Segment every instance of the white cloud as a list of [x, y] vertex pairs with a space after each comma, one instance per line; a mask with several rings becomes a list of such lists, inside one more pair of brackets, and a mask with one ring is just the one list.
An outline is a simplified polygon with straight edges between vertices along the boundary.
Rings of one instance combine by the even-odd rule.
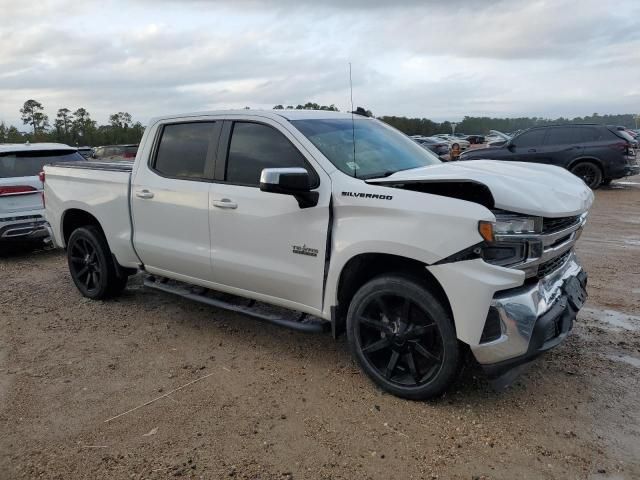
[[3, 21], [0, 25], [0, 120], [18, 123], [20, 106], [28, 97], [41, 101], [51, 117], [59, 107], [86, 107], [98, 121], [105, 122], [110, 113], [125, 110], [143, 122], [153, 115], [210, 108], [296, 104], [307, 101], [336, 104], [343, 109], [348, 109], [348, 61], [353, 63], [354, 100], [375, 113], [457, 119], [464, 115], [515, 116], [573, 116], [593, 113], [640, 112], [640, 5], [634, 0], [618, 0], [615, 7], [597, 0], [511, 1], [457, 0], [453, 2], [393, 1], [284, 0], [267, 3], [255, 0], [107, 2], [42, 1], [34, 5], [0, 0]]

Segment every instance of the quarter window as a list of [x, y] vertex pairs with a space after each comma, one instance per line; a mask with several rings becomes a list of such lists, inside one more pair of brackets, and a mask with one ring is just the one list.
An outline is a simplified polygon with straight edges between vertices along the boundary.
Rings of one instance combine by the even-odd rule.
[[245, 122], [235, 122], [230, 140], [225, 179], [227, 182], [246, 185], [257, 186], [263, 169], [270, 168], [300, 167], [305, 168], [313, 174], [311, 169], [307, 167], [305, 159], [286, 137], [273, 128], [262, 124]]
[[577, 127], [559, 127], [559, 128], [550, 128], [546, 141], [546, 145], [568, 145], [580, 143], [584, 141], [581, 129]]
[[200, 122], [194, 123], [169, 124], [164, 126], [155, 161], [154, 169], [162, 175], [175, 178], [196, 179], [206, 178], [207, 155], [212, 141], [215, 122]]

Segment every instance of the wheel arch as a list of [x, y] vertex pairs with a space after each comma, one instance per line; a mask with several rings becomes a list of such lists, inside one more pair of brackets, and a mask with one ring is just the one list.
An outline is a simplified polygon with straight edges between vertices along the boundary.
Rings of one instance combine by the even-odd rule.
[[584, 156], [575, 159], [571, 161], [567, 167], [569, 171], [577, 164], [583, 162], [587, 162], [595, 164], [600, 170], [604, 179], [605, 173], [604, 163], [598, 158], [591, 156]]
[[[332, 308], [331, 321], [334, 338], [344, 333], [346, 321], [346, 314], [351, 300], [357, 291], [366, 283], [372, 279], [383, 274], [394, 273], [400, 273], [411, 277], [423, 285], [439, 300], [453, 319], [451, 305], [445, 291], [440, 283], [431, 272], [427, 270], [428, 264], [412, 258], [386, 253], [370, 252], [368, 253], [360, 253], [350, 258], [343, 266], [338, 277], [335, 304]], [[453, 325], [455, 330], [455, 321]]]
[[91, 225], [97, 227], [104, 236], [104, 231], [98, 219], [93, 215], [85, 210], [77, 208], [71, 208], [63, 212], [61, 219], [62, 238], [65, 247], [68, 243], [69, 238], [74, 230], [81, 227]]

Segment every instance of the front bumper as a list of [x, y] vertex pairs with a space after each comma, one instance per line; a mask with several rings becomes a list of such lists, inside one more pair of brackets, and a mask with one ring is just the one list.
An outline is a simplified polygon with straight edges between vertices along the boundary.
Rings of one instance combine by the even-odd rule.
[[474, 355], [485, 371], [490, 379], [495, 380], [504, 376], [515, 368], [532, 360], [545, 351], [556, 346], [564, 340], [571, 329], [578, 311], [586, 300], [586, 286], [587, 276], [578, 261], [575, 253], [571, 252], [564, 265], [548, 276], [535, 283], [498, 292], [494, 295], [488, 317], [497, 315], [500, 325], [500, 338], [471, 347]]

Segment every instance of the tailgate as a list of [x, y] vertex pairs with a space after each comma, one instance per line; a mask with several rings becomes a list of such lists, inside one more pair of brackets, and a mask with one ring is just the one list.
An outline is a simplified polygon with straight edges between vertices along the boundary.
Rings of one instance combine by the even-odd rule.
[[27, 177], [22, 177], [0, 178], [0, 217], [8, 213], [15, 213], [43, 209], [44, 207], [42, 199], [42, 184], [37, 176], [29, 176]]

